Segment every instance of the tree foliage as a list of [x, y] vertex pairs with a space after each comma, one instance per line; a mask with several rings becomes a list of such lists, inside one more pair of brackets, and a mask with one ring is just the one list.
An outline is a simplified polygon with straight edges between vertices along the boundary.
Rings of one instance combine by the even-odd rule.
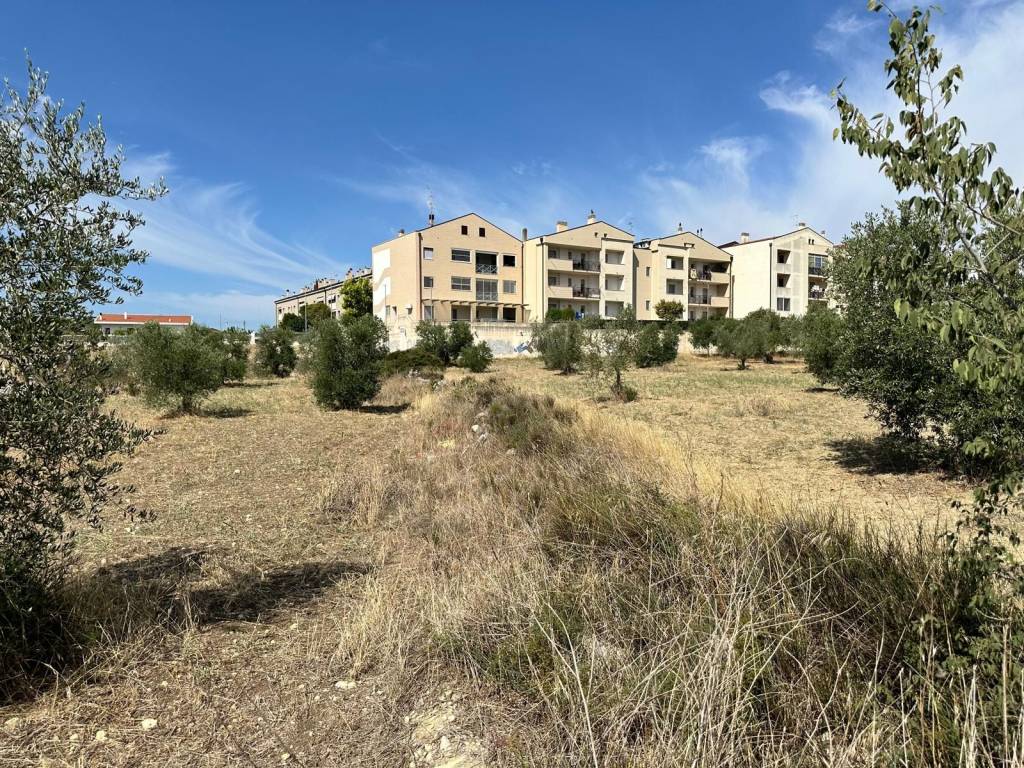
[[690, 335], [690, 342], [694, 349], [703, 349], [710, 355], [710, 350], [714, 343], [717, 326], [721, 318], [715, 317], [709, 317], [696, 320], [690, 322], [688, 328]]
[[685, 305], [678, 301], [662, 300], [655, 305], [655, 313], [658, 318], [664, 320], [677, 321], [682, 320], [686, 310]]
[[475, 344], [469, 344], [463, 348], [458, 359], [458, 365], [471, 371], [477, 373], [485, 372], [493, 359], [493, 353], [489, 346], [486, 342], [481, 340]]
[[87, 124], [83, 105], [66, 112], [63, 102], [46, 97], [47, 75], [29, 64], [25, 94], [6, 83], [0, 93], [0, 660], [0, 681], [16, 680], [27, 652], [40, 664], [47, 663], [47, 645], [62, 632], [46, 601], [63, 578], [73, 543], [73, 520], [97, 524], [120, 490], [113, 478], [119, 468], [117, 456], [130, 453], [147, 435], [104, 408], [102, 385], [108, 358], [98, 353], [98, 334], [92, 333], [92, 306], [111, 304], [119, 293], [138, 293], [142, 284], [124, 270], [143, 261], [146, 253], [132, 246], [132, 232], [144, 222], [139, 215], [112, 201], [152, 200], [164, 193], [163, 185], [153, 186], [122, 176], [122, 154], [108, 154], [105, 134], [99, 123]]
[[844, 345], [844, 321], [842, 316], [832, 308], [820, 305], [812, 305], [795, 330], [793, 344], [801, 350], [808, 370], [823, 384], [833, 383], [838, 380]]
[[223, 378], [225, 382], [232, 381], [243, 381], [248, 369], [250, 346], [250, 335], [247, 330], [231, 327], [221, 332], [222, 342], [225, 348], [225, 358], [223, 368]]
[[678, 347], [681, 330], [675, 322], [670, 322], [660, 327], [657, 323], [650, 322], [642, 324], [636, 336], [634, 362], [638, 368], [645, 368], [665, 365], [675, 360], [678, 355]]
[[387, 353], [387, 332], [382, 320], [372, 315], [323, 322], [318, 328], [311, 345], [310, 365], [311, 383], [316, 401], [323, 407], [333, 410], [358, 408], [379, 391], [381, 363]]
[[294, 313], [284, 313], [278, 325], [294, 333], [302, 333], [306, 331], [306, 323], [302, 317]]
[[130, 337], [129, 345], [132, 369], [142, 395], [150, 403], [161, 406], [172, 405], [184, 413], [195, 413], [200, 402], [222, 386], [224, 381], [227, 352], [220, 333], [215, 330], [192, 325], [182, 330], [170, 329], [151, 321]]
[[283, 325], [275, 327], [263, 326], [256, 335], [255, 365], [261, 371], [279, 378], [284, 378], [290, 375], [297, 365], [297, 353], [295, 349], [295, 333]]
[[325, 302], [314, 302], [305, 305], [302, 309], [301, 316], [305, 324], [305, 329], [310, 330], [314, 329], [324, 322], [332, 318], [332, 314], [330, 309]]
[[531, 348], [541, 356], [545, 368], [567, 374], [579, 369], [582, 358], [582, 347], [583, 335], [580, 323], [575, 321], [546, 320], [542, 323], [534, 323], [531, 330]]
[[417, 324], [417, 347], [439, 358], [447, 366], [454, 365], [458, 360], [464, 348], [473, 344], [473, 334], [469, 323], [462, 321], [455, 321], [446, 326], [430, 321], [422, 321]]
[[640, 332], [640, 326], [631, 305], [627, 305], [613, 320], [603, 324], [586, 324], [583, 339], [583, 360], [592, 374], [605, 379], [609, 382], [612, 393], [616, 398], [627, 402], [636, 399], [637, 394], [635, 389], [625, 384], [623, 374], [635, 365], [637, 354], [637, 343]]
[[373, 303], [372, 282], [370, 276], [346, 281], [341, 287], [340, 292], [343, 303], [343, 317], [354, 318], [373, 314]]

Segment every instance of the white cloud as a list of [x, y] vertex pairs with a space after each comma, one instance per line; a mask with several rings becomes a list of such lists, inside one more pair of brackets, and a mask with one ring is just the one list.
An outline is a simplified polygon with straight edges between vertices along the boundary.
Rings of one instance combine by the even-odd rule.
[[168, 176], [169, 195], [159, 200], [132, 205], [145, 216], [146, 224], [134, 233], [134, 245], [150, 251], [150, 262], [190, 272], [282, 290], [286, 287], [300, 285], [316, 277], [343, 272], [348, 265], [335, 262], [322, 253], [275, 237], [258, 223], [258, 213], [245, 185], [238, 183], [209, 184], [177, 175], [168, 155], [160, 154], [130, 159], [125, 165], [126, 174], [139, 176], [145, 181], [155, 181], [158, 176]]
[[[638, 184], [660, 232], [681, 219], [688, 228], [703, 226], [711, 239], [732, 239], [743, 229], [762, 236], [788, 230], [800, 219], [838, 238], [867, 211], [895, 202], [896, 194], [889, 181], [878, 171], [879, 162], [860, 157], [854, 148], [833, 140], [832, 131], [839, 123], [829, 95], [834, 84], [809, 82], [782, 71], [761, 89], [759, 96], [784, 138], [772, 141], [772, 164], [761, 163], [756, 155], [744, 162], [742, 153], [731, 155], [745, 171], [748, 184], [731, 183], [727, 175], [709, 173], [699, 166], [645, 172]], [[1024, 103], [1018, 74], [1024, 67], [1024, 2], [979, 2], [963, 13], [933, 17], [932, 25], [947, 66], [960, 62], [966, 79], [951, 108], [967, 122], [969, 140], [997, 143], [997, 163], [1024, 184]], [[829, 23], [836, 34], [843, 31], [845, 44], [830, 50], [846, 75], [845, 92], [869, 115], [883, 110], [894, 116], [898, 108], [892, 95], [885, 90], [885, 75], [882, 66], [887, 49], [884, 28], [868, 13], [865, 25], [836, 14]], [[729, 159], [730, 153], [701, 149], [699, 156]], [[779, 157], [790, 158], [779, 167]]]

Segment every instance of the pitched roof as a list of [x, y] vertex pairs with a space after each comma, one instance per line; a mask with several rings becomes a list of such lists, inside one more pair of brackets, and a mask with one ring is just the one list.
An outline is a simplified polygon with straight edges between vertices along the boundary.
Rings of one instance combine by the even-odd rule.
[[[741, 245], [745, 245], [783, 238], [804, 230], [810, 230], [823, 239], [828, 240], [827, 237], [811, 227], [804, 226], [791, 231], [777, 235], [769, 236], [756, 239], [747, 240], [746, 242], [732, 241], [718, 245], [719, 248], [724, 248]], [[830, 244], [833, 241], [829, 240]]]
[[102, 323], [124, 323], [143, 324], [149, 322], [155, 322], [159, 324], [176, 325], [191, 325], [193, 316], [187, 315], [136, 314], [128, 313], [100, 313], [95, 322]]
[[522, 242], [520, 238], [510, 233], [479, 214], [472, 211], [461, 215], [423, 227], [406, 232], [375, 245], [382, 245], [412, 234], [429, 231], [464, 218], [475, 216], [497, 230], [518, 241]]
[[594, 226], [601, 224], [616, 230], [631, 237], [633, 236], [633, 234], [621, 228], [611, 224], [603, 220], [596, 220], [595, 222], [582, 224], [574, 227], [570, 227], [564, 230], [551, 232], [540, 235], [535, 235], [529, 239], [535, 239], [541, 237], [549, 237], [554, 235], [558, 235], [578, 229], [590, 226]]

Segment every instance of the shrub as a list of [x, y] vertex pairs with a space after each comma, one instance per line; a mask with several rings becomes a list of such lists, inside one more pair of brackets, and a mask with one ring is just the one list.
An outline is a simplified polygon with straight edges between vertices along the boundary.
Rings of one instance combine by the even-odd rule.
[[657, 323], [645, 323], [637, 335], [634, 361], [638, 368], [646, 368], [664, 365], [677, 359], [680, 331], [676, 323], [669, 323], [660, 328]]
[[570, 308], [558, 308], [550, 307], [545, 314], [545, 320], [552, 322], [571, 321], [575, 319], [575, 312]]
[[655, 305], [655, 313], [657, 317], [663, 320], [678, 321], [682, 319], [687, 308], [681, 303], [676, 301], [662, 300]]
[[493, 354], [488, 344], [482, 340], [477, 343], [469, 345], [463, 348], [458, 361], [459, 366], [466, 368], [473, 372], [478, 373], [486, 371], [493, 359]]
[[786, 343], [786, 331], [781, 317], [774, 311], [767, 309], [758, 309], [747, 315], [741, 322], [747, 326], [746, 333], [750, 339], [757, 339], [760, 347], [754, 356], [760, 357], [767, 363], [771, 363], [778, 349]]
[[223, 382], [225, 352], [218, 333], [211, 334], [201, 326], [190, 326], [181, 331], [168, 329], [155, 323], [148, 323], [129, 340], [132, 367], [142, 395], [150, 403], [161, 406], [172, 404], [185, 413], [194, 413], [200, 401], [221, 387]]
[[380, 372], [383, 379], [394, 375], [405, 374], [416, 372], [429, 375], [440, 374], [444, 367], [444, 363], [435, 355], [420, 347], [415, 347], [405, 350], [397, 350], [388, 354], [381, 363]]
[[612, 395], [627, 403], [636, 399], [636, 390], [624, 385], [622, 374], [635, 364], [637, 353], [637, 341], [640, 329], [632, 306], [627, 305], [614, 319], [605, 323], [603, 327], [589, 326], [584, 338], [583, 347], [583, 358], [592, 375], [604, 377], [609, 381]]
[[531, 348], [541, 355], [545, 368], [559, 371], [565, 374], [570, 373], [578, 368], [582, 359], [582, 342], [583, 336], [580, 324], [575, 321], [546, 321], [542, 323], [534, 323], [532, 329]]
[[713, 317], [703, 318], [693, 321], [689, 324], [690, 340], [694, 349], [704, 349], [710, 356], [710, 350], [714, 343], [719, 321], [723, 318]]
[[812, 306], [802, 320], [797, 341], [809, 371], [823, 384], [835, 381], [842, 351], [843, 319], [836, 311], [826, 306]]
[[243, 381], [247, 372], [250, 347], [250, 336], [248, 332], [242, 329], [231, 327], [222, 332], [222, 341], [225, 348], [224, 373], [223, 375], [224, 381]]
[[456, 321], [451, 323], [446, 327], [431, 321], [421, 321], [416, 326], [417, 340], [416, 347], [441, 359], [445, 366], [455, 365], [464, 348], [473, 343], [473, 335], [470, 325], [464, 321]]
[[320, 324], [312, 341], [309, 362], [313, 392], [318, 405], [332, 410], [357, 408], [376, 394], [380, 387], [380, 365], [387, 352], [387, 332], [382, 320], [372, 315], [365, 315], [355, 318], [346, 318], [341, 321], [332, 320]]
[[716, 325], [714, 341], [719, 353], [724, 356], [737, 359], [739, 369], [744, 370], [747, 366], [747, 362], [750, 358], [763, 356], [767, 348], [767, 341], [765, 337], [763, 324], [759, 323], [748, 323], [744, 320], [738, 320], [731, 318], [725, 318]]
[[331, 319], [332, 315], [330, 308], [323, 302], [314, 302], [304, 306], [301, 315], [305, 321], [307, 329], [311, 330], [316, 328], [322, 323]]
[[280, 378], [288, 377], [296, 367], [297, 361], [297, 354], [294, 347], [296, 335], [283, 324], [275, 327], [269, 326], [263, 326], [257, 334], [256, 339], [255, 363], [257, 368], [267, 374]]
[[285, 313], [280, 320], [279, 326], [296, 333], [302, 333], [306, 331], [306, 323], [304, 319], [295, 313]]

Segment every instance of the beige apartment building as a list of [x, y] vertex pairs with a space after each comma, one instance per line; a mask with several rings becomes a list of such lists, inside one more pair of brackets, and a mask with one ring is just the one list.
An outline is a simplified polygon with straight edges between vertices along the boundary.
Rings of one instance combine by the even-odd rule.
[[294, 293], [288, 293], [275, 301], [275, 323], [279, 325], [285, 314], [294, 314], [302, 318], [305, 306], [322, 302], [330, 309], [332, 317], [337, 317], [341, 315], [343, 304], [341, 293], [342, 286], [349, 281], [371, 277], [371, 268], [363, 268], [356, 270], [349, 270], [343, 278], [322, 278]]
[[397, 237], [372, 247], [374, 313], [387, 323], [416, 322], [421, 320], [524, 323], [522, 241], [474, 213], [470, 213], [435, 225], [432, 213], [425, 228], [409, 232], [400, 229]]
[[681, 225], [676, 233], [664, 237], [641, 241], [635, 243], [636, 279], [636, 312], [639, 320], [657, 320], [656, 307], [660, 301], [678, 302], [685, 307], [683, 319], [693, 320], [715, 316], [732, 316], [733, 287], [732, 256], [693, 232], [683, 231]]
[[632, 234], [598, 219], [592, 210], [585, 224], [571, 229], [566, 221], [558, 221], [554, 232], [527, 239], [524, 231], [523, 255], [524, 269], [524, 299], [529, 321], [541, 320], [549, 309], [571, 309], [577, 317], [616, 317], [627, 304], [634, 304], [634, 259]]
[[803, 315], [814, 302], [826, 302], [826, 284], [825, 271], [833, 244], [822, 234], [800, 222], [796, 230], [780, 235], [752, 240], [747, 233], [742, 233], [740, 239], [722, 245], [721, 249], [733, 256], [734, 298], [734, 316], [740, 319], [756, 309], [767, 308], [784, 315]]

